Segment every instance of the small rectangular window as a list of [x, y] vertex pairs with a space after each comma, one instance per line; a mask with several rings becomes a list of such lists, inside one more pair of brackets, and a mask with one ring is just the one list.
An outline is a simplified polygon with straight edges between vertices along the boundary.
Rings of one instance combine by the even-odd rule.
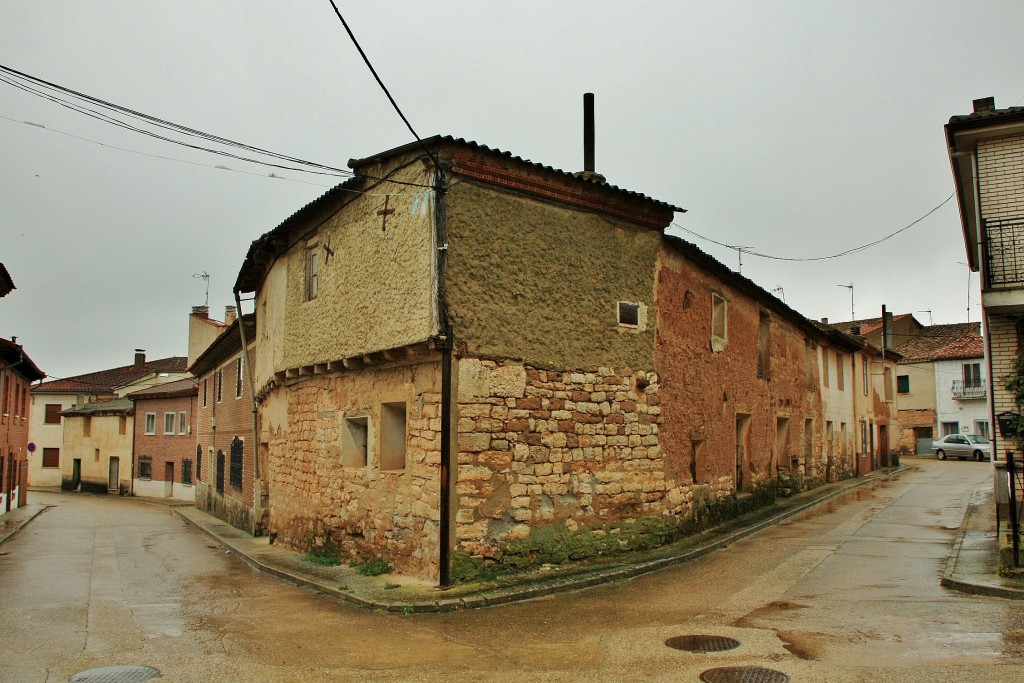
[[406, 403], [384, 403], [381, 407], [380, 442], [379, 447], [381, 470], [400, 470], [406, 468]]
[[618, 324], [624, 326], [639, 327], [639, 304], [625, 301], [618, 301]]
[[62, 408], [61, 404], [45, 404], [45, 413], [44, 424], [61, 424], [61, 414]]
[[156, 433], [155, 426], [155, 413], [150, 412], [145, 414], [145, 418], [144, 433], [147, 435], [152, 435]]
[[164, 424], [163, 433], [166, 435], [175, 433], [176, 419], [176, 412], [165, 412], [164, 417]]
[[723, 350], [727, 342], [728, 337], [727, 310], [727, 302], [725, 298], [712, 292], [711, 348], [713, 352], [719, 352]]
[[345, 467], [366, 467], [368, 463], [369, 443], [369, 420], [368, 416], [347, 417], [343, 423], [341, 438], [341, 464]]
[[181, 468], [181, 484], [192, 485], [192, 460], [188, 458], [182, 459]]
[[883, 370], [883, 378], [884, 388], [883, 386], [884, 396], [886, 401], [893, 401], [893, 395], [892, 368], [886, 367]]
[[148, 457], [140, 457], [138, 465], [138, 478], [143, 479], [151, 479], [152, 475], [152, 460]]
[[239, 437], [235, 437], [231, 443], [230, 450], [229, 479], [230, 483], [233, 487], [241, 489], [243, 485], [243, 478], [242, 474], [243, 466], [243, 442]]
[[222, 401], [223, 379], [223, 368], [221, 368], [216, 371], [215, 380], [215, 399], [218, 403]]
[[863, 394], [868, 397], [869, 394], [869, 365], [867, 357], [862, 357], [862, 376]]
[[59, 448], [49, 448], [43, 447], [42, 464], [42, 468], [57, 468], [60, 466], [59, 459]]
[[822, 346], [822, 383], [825, 388], [830, 387], [830, 353], [828, 349]]
[[845, 387], [844, 358], [843, 354], [836, 352], [836, 386], [839, 391], [844, 391]]
[[235, 391], [236, 398], [240, 398], [242, 395], [242, 388], [243, 370], [244, 366], [243, 357], [239, 356], [236, 360], [235, 367], [236, 372]]
[[204, 379], [202, 383], [202, 406], [205, 407], [207, 406], [207, 395], [208, 379]]
[[771, 369], [771, 337], [770, 333], [771, 323], [771, 316], [762, 312], [759, 317], [759, 329], [757, 350], [758, 354], [758, 376], [762, 378], [769, 378]]
[[179, 416], [178, 425], [178, 434], [183, 435], [187, 433], [187, 413], [184, 411], [180, 411], [178, 415]]
[[910, 382], [909, 375], [897, 375], [897, 392], [900, 394], [908, 394], [910, 391]]
[[82, 432], [84, 437], [91, 437], [91, 416], [83, 416], [83, 423]]
[[118, 423], [118, 431], [119, 435], [126, 435], [127, 420], [127, 416], [120, 416]]

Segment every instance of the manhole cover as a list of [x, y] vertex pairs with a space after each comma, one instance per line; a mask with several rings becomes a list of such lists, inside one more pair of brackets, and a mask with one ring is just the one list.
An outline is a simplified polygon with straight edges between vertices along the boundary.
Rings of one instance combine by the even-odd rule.
[[705, 671], [700, 675], [700, 679], [706, 683], [789, 683], [790, 679], [788, 675], [778, 671], [756, 666], [737, 666], [733, 667], [724, 667], [716, 668]]
[[107, 666], [83, 671], [73, 675], [69, 680], [70, 683], [138, 683], [160, 677], [159, 671], [154, 668], [143, 666]]
[[675, 649], [698, 653], [719, 652], [734, 649], [740, 645], [739, 641], [728, 637], [711, 635], [698, 635], [673, 636], [664, 642], [667, 646]]

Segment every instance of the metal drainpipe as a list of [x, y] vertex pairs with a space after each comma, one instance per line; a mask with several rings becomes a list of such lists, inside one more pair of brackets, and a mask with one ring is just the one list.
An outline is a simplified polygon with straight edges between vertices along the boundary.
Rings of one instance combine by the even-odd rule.
[[262, 514], [262, 506], [257, 504], [261, 500], [262, 494], [258, 486], [260, 480], [259, 457], [259, 426], [253, 375], [253, 368], [246, 338], [239, 291], [236, 288], [233, 292], [236, 305], [237, 318], [242, 347], [242, 352], [245, 359], [245, 369], [248, 380], [249, 392], [252, 409], [253, 439], [253, 469], [254, 473], [253, 482], [254, 508], [258, 507]]
[[438, 321], [440, 333], [441, 369], [441, 444], [439, 476], [439, 587], [446, 590], [450, 584], [450, 550], [451, 532], [450, 513], [452, 448], [450, 431], [452, 414], [452, 372], [454, 341], [448, 314], [445, 290], [445, 268], [448, 249], [444, 198], [446, 190], [444, 170], [438, 166], [434, 169], [436, 173], [435, 192], [435, 218], [438, 284], [437, 289]]

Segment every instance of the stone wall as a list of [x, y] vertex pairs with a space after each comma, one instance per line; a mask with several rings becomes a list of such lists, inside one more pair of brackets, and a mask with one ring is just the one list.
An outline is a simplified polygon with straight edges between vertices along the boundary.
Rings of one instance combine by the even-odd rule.
[[[356, 371], [301, 377], [274, 388], [261, 404], [261, 442], [266, 443], [268, 455], [269, 530], [276, 543], [303, 551], [330, 547], [353, 561], [387, 560], [401, 573], [431, 577], [437, 576], [440, 443], [440, 365], [436, 356], [408, 365], [389, 363]], [[405, 406], [404, 467], [387, 468], [384, 457], [388, 417], [384, 413], [398, 406]], [[366, 464], [351, 460], [349, 435], [350, 423], [366, 426]]]

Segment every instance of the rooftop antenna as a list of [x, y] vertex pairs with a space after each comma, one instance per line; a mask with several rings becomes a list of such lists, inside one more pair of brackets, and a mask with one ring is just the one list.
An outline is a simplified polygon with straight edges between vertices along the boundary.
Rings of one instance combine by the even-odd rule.
[[784, 288], [780, 285], [770, 291], [773, 293], [777, 293], [783, 302], [784, 304], [785, 302]]
[[966, 267], [967, 267], [967, 322], [970, 322], [971, 313], [970, 311], [971, 307], [970, 300], [971, 288], [970, 284], [971, 280], [971, 269], [967, 263], [958, 261], [957, 263]]
[[205, 298], [204, 305], [208, 307], [209, 303], [209, 285], [210, 275], [205, 271], [198, 274], [193, 274], [192, 277], [201, 279], [205, 281]]
[[917, 311], [923, 313], [928, 313], [929, 315], [929, 326], [933, 325], [932, 310], [930, 309], [926, 309], [928, 310], [923, 310]]
[[854, 283], [852, 282], [847, 285], [841, 284], [835, 285], [837, 286], [847, 288], [851, 291], [851, 321], [856, 320], [856, 317], [854, 311]]
[[742, 273], [742, 254], [744, 249], [750, 249], [754, 246], [733, 246], [731, 247], [737, 251], [738, 259], [738, 273]]

